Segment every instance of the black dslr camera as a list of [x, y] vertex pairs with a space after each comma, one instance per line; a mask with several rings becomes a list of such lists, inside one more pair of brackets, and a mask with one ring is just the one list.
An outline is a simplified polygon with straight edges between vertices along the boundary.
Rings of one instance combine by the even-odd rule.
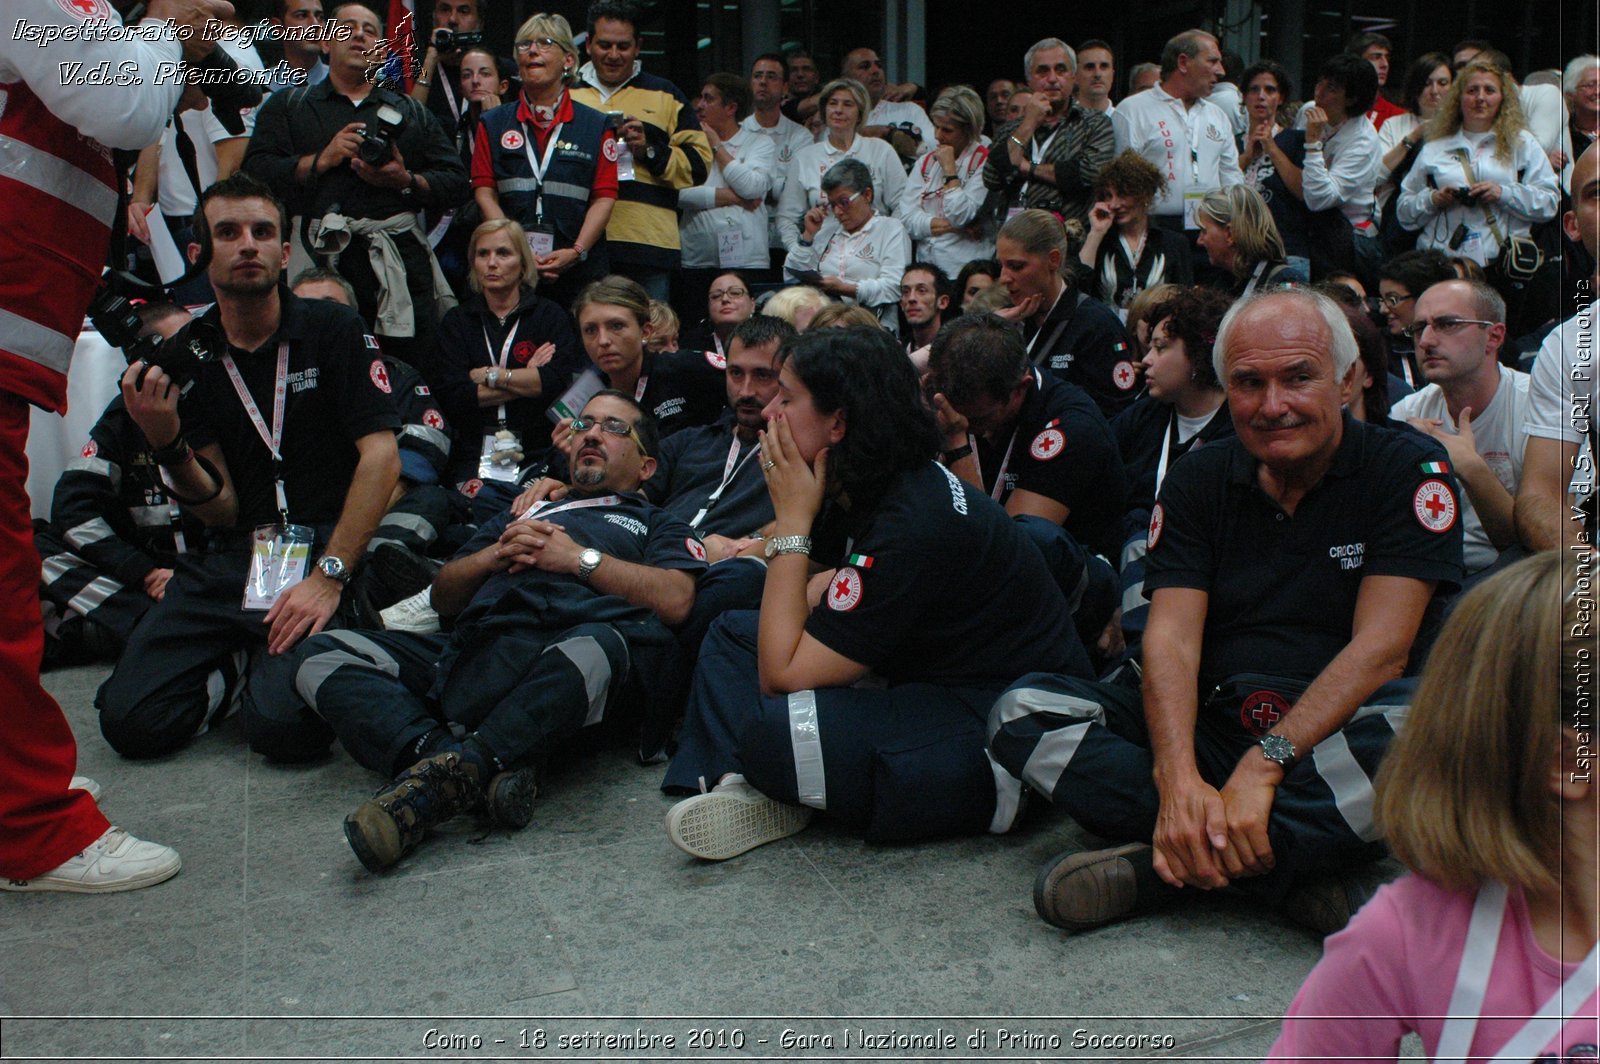
[[131, 301], [113, 286], [104, 286], [97, 293], [89, 309], [90, 321], [108, 344], [121, 348], [129, 365], [144, 362], [147, 367], [136, 377], [135, 386], [140, 388], [150, 365], [156, 365], [166, 372], [182, 393], [186, 393], [204, 364], [219, 359], [227, 351], [226, 337], [215, 324], [196, 319], [189, 322], [168, 340], [153, 334], [141, 335], [143, 325]]
[[372, 120], [368, 121], [361, 134], [362, 140], [357, 152], [359, 158], [370, 166], [378, 167], [390, 162], [392, 145], [405, 130], [406, 120], [402, 111], [390, 104], [382, 104], [375, 110]]
[[[241, 72], [237, 63], [219, 43], [208, 55], [196, 62], [185, 62], [185, 78], [197, 86], [210, 101], [212, 113], [230, 134], [241, 137], [246, 131], [242, 112], [260, 105], [265, 97], [261, 86], [250, 79], [249, 72]], [[147, 6], [142, 0], [126, 12], [123, 22], [128, 26], [136, 25], [144, 16]]]
[[448, 28], [442, 27], [435, 30], [432, 37], [432, 46], [441, 53], [476, 47], [482, 45], [484, 34], [480, 31], [453, 31]]

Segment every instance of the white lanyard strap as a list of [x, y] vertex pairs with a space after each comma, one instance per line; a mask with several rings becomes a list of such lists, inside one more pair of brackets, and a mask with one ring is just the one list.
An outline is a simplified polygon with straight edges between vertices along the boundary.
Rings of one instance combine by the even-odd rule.
[[282, 458], [281, 447], [288, 378], [289, 345], [287, 340], [281, 340], [278, 349], [273, 400], [273, 422], [269, 430], [231, 355], [223, 354], [222, 361], [238, 396], [260, 437], [266, 445], [273, 462], [276, 499], [280, 513], [287, 524], [287, 508], [286, 495], [281, 475]]
[[550, 131], [542, 157], [536, 158], [533, 148], [535, 141], [533, 130], [524, 123], [524, 150], [537, 186], [535, 194], [535, 222], [542, 222], [542, 192], [544, 179], [565, 123], [557, 123]]
[[[1508, 905], [1508, 890], [1502, 883], [1488, 882], [1480, 888], [1473, 909], [1457, 978], [1434, 1059], [1435, 1064], [1465, 1064], [1477, 1028]], [[1492, 1062], [1529, 1061], [1594, 996], [1597, 973], [1600, 969], [1600, 946], [1590, 951], [1581, 965], [1545, 1003], [1497, 1052]]]
[[[498, 369], [505, 369], [508, 363], [510, 354], [520, 323], [520, 317], [510, 328], [497, 356], [494, 345], [488, 334], [486, 326], [482, 328], [491, 363]], [[502, 402], [497, 406], [497, 418], [502, 428], [506, 422], [506, 403]]]
[[[1035, 168], [1041, 164], [1049, 148], [1065, 123], [1065, 115], [1047, 138], [1041, 142], [1035, 139], [1030, 142], [1029, 149], [1030, 160]], [[1022, 203], [1031, 185], [1032, 181], [1031, 177], [1025, 180], [1018, 193], [1018, 203]]]
[[759, 443], [752, 447], [750, 451], [741, 458], [739, 457], [740, 441], [735, 435], [726, 461], [723, 475], [718, 487], [708, 497], [704, 505], [690, 522], [691, 527], [698, 529], [699, 525], [719, 500], [738, 473], [761, 449]]
[[617, 505], [622, 501], [621, 497], [615, 494], [604, 496], [556, 503], [546, 500], [535, 505], [522, 515], [522, 520], [537, 518], [544, 520], [560, 512], [589, 507]]
[[642, 402], [649, 380], [649, 374], [641, 374], [637, 382], [634, 395], [635, 402]]
[[1174, 408], [1167, 430], [1164, 434], [1163, 444], [1156, 473], [1155, 490], [1158, 494], [1169, 464], [1170, 452], [1174, 436], [1176, 436], [1178, 429], [1176, 408]]
[[451, 87], [451, 79], [447, 76], [439, 76], [435, 74], [444, 92], [451, 113], [459, 120], [465, 113], [469, 102], [464, 98], [458, 101], [455, 92]]
[[[1036, 364], [1038, 360], [1032, 358], [1033, 348], [1044, 332], [1045, 326], [1049, 321], [1061, 299], [1065, 296], [1067, 289], [1064, 284], [1052, 304], [1050, 310], [1042, 321], [1040, 327], [1028, 342], [1026, 350], [1032, 361]], [[1066, 323], [1062, 323], [1063, 329]]]
[[[997, 474], [993, 487], [990, 492], [991, 496], [996, 502], [1000, 502], [1004, 493], [1005, 479], [1013, 453], [1020, 426], [1014, 429]], [[975, 446], [973, 453], [974, 462], [979, 465], [979, 478], [981, 483], [982, 478], [981, 461]]]

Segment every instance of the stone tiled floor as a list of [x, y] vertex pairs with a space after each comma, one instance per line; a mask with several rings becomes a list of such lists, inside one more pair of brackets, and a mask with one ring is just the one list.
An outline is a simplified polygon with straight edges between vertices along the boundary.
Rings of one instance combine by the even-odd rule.
[[[105, 669], [79, 668], [46, 676], [80, 735], [80, 769], [107, 787], [103, 807], [116, 824], [180, 848], [186, 867], [174, 881], [152, 889], [111, 896], [0, 895], [0, 1058], [332, 1059], [638, 1059], [650, 1051], [558, 1047], [559, 1036], [589, 1030], [676, 1036], [671, 1055], [688, 1056], [688, 1030], [740, 1028], [745, 1043], [698, 1055], [737, 1059], [957, 1058], [980, 1028], [989, 1059], [1260, 1059], [1300, 981], [1319, 955], [1319, 942], [1279, 917], [1218, 898], [1088, 935], [1067, 938], [1036, 919], [1029, 894], [1036, 865], [1082, 837], [1066, 820], [1048, 813], [1019, 834], [898, 847], [870, 846], [819, 821], [806, 832], [718, 866], [694, 861], [670, 846], [660, 824], [670, 801], [657, 790], [661, 769], [637, 766], [621, 749], [578, 753], [551, 778], [533, 826], [512, 835], [454, 823], [390, 875], [367, 875], [345, 846], [339, 822], [377, 781], [341, 754], [313, 767], [281, 768], [247, 752], [231, 722], [169, 759], [138, 764], [120, 759], [101, 740], [90, 701]], [[865, 1051], [858, 1057], [837, 1046], [845, 1030], [958, 1039], [957, 1049]], [[1170, 1035], [1172, 1049], [1073, 1049], [1072, 1031], [1093, 1033]], [[783, 1029], [833, 1037], [835, 1048], [783, 1049]], [[430, 1049], [428, 1031], [484, 1041], [481, 1048]], [[1059, 1051], [1036, 1040], [1060, 1037]], [[541, 1027], [548, 1046], [531, 1045]]]

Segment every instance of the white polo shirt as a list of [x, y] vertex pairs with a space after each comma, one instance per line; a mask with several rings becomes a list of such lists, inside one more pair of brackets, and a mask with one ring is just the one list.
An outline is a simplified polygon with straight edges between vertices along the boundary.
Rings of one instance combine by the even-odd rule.
[[1183, 215], [1186, 195], [1199, 195], [1243, 182], [1230, 117], [1219, 107], [1202, 98], [1189, 108], [1159, 85], [1125, 98], [1111, 117], [1115, 134], [1115, 153], [1131, 148], [1163, 172], [1169, 181], [1163, 194], [1155, 200], [1151, 213], [1169, 220]]

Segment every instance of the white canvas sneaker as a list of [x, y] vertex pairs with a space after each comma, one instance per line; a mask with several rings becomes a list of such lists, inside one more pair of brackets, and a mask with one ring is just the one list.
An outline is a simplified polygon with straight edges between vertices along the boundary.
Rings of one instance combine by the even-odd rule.
[[433, 633], [441, 630], [440, 617], [431, 605], [431, 589], [425, 589], [379, 612], [379, 616], [386, 630], [420, 633]]
[[73, 776], [69, 783], [69, 790], [81, 789], [87, 792], [97, 803], [101, 800], [103, 793], [103, 788], [98, 782], [91, 778], [84, 776]]
[[93, 843], [55, 869], [28, 880], [0, 880], [0, 890], [21, 892], [50, 891], [85, 893], [106, 893], [132, 890], [160, 883], [176, 875], [181, 868], [181, 859], [174, 849], [156, 843], [138, 840], [120, 828], [111, 827]]
[[669, 837], [675, 846], [693, 856], [708, 860], [724, 860], [801, 831], [809, 824], [815, 811], [808, 807], [780, 802], [765, 795], [736, 774], [707, 793], [693, 796], [676, 804], [667, 815], [666, 826]]

